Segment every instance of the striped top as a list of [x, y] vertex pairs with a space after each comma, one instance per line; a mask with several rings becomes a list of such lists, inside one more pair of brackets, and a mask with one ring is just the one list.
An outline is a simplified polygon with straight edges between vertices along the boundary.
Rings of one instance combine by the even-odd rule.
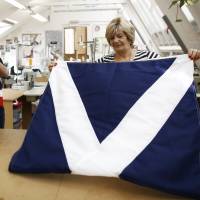
[[[147, 60], [159, 57], [159, 55], [157, 53], [145, 50], [137, 50], [137, 51], [133, 60], [131, 61], [143, 60]], [[115, 62], [114, 59], [114, 55], [116, 54], [109, 54], [111, 55], [107, 55], [98, 59], [96, 62], [99, 63], [106, 63]]]

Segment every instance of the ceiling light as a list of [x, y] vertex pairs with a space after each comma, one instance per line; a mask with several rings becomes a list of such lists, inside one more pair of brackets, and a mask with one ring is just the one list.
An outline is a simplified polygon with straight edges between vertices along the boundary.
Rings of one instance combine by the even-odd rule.
[[31, 16], [41, 22], [47, 22], [48, 20], [48, 19], [37, 13], [32, 13]]
[[0, 22], [0, 35], [1, 35], [5, 32], [12, 27], [11, 25], [4, 22]]
[[181, 7], [181, 9], [189, 22], [191, 22], [195, 21], [193, 16], [192, 15], [192, 14], [188, 8], [188, 7], [184, 5], [184, 6]]
[[5, 27], [7, 27], [11, 25], [5, 22], [0, 22], [0, 28]]
[[26, 7], [15, 0], [3, 0], [5, 1], [20, 9], [26, 9]]
[[12, 19], [8, 18], [7, 18], [3, 20], [3, 22], [13, 25], [18, 23], [18, 22]]

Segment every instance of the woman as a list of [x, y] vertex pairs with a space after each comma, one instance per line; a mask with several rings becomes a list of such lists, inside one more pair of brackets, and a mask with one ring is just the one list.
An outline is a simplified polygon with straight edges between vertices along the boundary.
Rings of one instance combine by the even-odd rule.
[[[134, 48], [135, 34], [135, 30], [132, 24], [131, 24], [127, 21], [121, 18], [116, 18], [111, 21], [107, 27], [106, 32], [106, 36], [107, 40], [110, 45], [114, 50], [114, 54], [107, 55], [97, 60], [97, 62], [103, 63], [116, 62], [139, 60], [146, 60], [159, 57], [160, 56], [156, 53], [145, 50], [138, 50]], [[190, 49], [188, 53], [189, 58], [190, 58], [195, 61], [196, 60], [200, 59], [200, 51], [194, 49]], [[49, 71], [51, 71], [54, 66], [56, 66], [56, 61], [52, 62], [48, 65]]]
[[[1, 79], [0, 80], [0, 128], [4, 128], [4, 117], [5, 119], [4, 115], [3, 100], [2, 90], [2, 86]], [[8, 76], [8, 72], [6, 68], [3, 64], [3, 62], [1, 58], [0, 59], [0, 77], [6, 77]]]
[[[105, 62], [103, 63], [110, 62], [120, 62], [125, 61], [142, 60], [146, 60], [158, 57], [158, 56], [159, 55], [154, 52], [152, 52], [144, 50], [138, 50], [134, 48], [135, 34], [135, 30], [133, 26], [127, 21], [121, 18], [116, 18], [111, 21], [107, 27], [106, 32], [106, 37], [108, 42], [113, 49], [115, 53], [110, 55], [107, 55], [97, 60], [97, 62]], [[194, 61], [200, 59], [200, 51], [194, 50], [190, 50], [188, 53], [189, 57]]]

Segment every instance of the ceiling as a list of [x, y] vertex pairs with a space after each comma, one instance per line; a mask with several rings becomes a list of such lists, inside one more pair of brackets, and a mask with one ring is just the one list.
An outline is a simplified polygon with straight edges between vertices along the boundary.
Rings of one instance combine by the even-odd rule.
[[[8, 35], [8, 34], [17, 29], [24, 24], [29, 22], [31, 18], [31, 12], [38, 13], [46, 18], [53, 13], [57, 16], [57, 13], [68, 12], [72, 12], [102, 10], [120, 10], [121, 7], [127, 8], [123, 14], [131, 15], [134, 20], [135, 26], [139, 27], [142, 33], [144, 39], [146, 36], [146, 41], [150, 41], [153, 34], [158, 32], [165, 34], [166, 29], [166, 25], [163, 21], [159, 13], [156, 9], [158, 8], [157, 4], [153, 3], [154, 0], [96, 0], [16, 0], [20, 3], [25, 6], [26, 9], [18, 9], [6, 1], [10, 0], [0, 0], [0, 39], [2, 39]], [[195, 13], [199, 15], [194, 16], [198, 21], [200, 13], [195, 11], [199, 11], [200, 1], [199, 3], [191, 8]], [[17, 21], [19, 23], [11, 25], [7, 24], [7, 25], [3, 24], [7, 18]], [[165, 6], [168, 6], [168, 2], [162, 0], [163, 4], [165, 3]], [[131, 10], [130, 2], [134, 9]], [[8, 30], [6, 27], [2, 26], [10, 26]], [[130, 9], [130, 12], [126, 12]], [[165, 41], [167, 41], [165, 37]]]
[[[115, 6], [123, 4], [127, 1], [125, 0], [33, 0], [29, 1], [25, 0], [16, 0], [20, 3], [27, 7], [29, 7], [30, 6], [32, 10], [37, 11], [35, 12], [49, 9], [57, 11], [62, 10], [71, 10], [82, 9], [82, 10], [90, 8], [99, 8], [97, 7], [106, 8], [109, 6], [111, 8], [117, 7]], [[17, 12], [29, 14], [29, 13], [24, 10], [21, 10], [13, 6], [7, 2], [3, 0], [1, 0], [0, 3], [0, 20], [4, 20], [3, 19], [11, 16], [14, 17]], [[18, 18], [19, 17], [15, 18], [17, 20]]]
[[[0, 34], [0, 38], [5, 37], [6, 33], [10, 32], [14, 30], [31, 19], [30, 13], [32, 12], [37, 13], [44, 15], [45, 11], [54, 12], [75, 12], [79, 11], [100, 10], [109, 10], [115, 9], [126, 3], [126, 0], [29, 0], [31, 1], [25, 0], [17, 0], [17, 3], [18, 2], [26, 7], [26, 9], [19, 9], [9, 3], [5, 0], [0, 0]], [[8, 30], [10, 31], [1, 31], [1, 26], [3, 26], [1, 23], [2, 22], [8, 18], [16, 21], [19, 23], [12, 25], [12, 27]], [[46, 17], [48, 16], [43, 16]]]

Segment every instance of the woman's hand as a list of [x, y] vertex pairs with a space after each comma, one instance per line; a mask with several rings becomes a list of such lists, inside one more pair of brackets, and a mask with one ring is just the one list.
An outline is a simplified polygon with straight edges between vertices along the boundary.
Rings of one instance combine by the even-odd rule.
[[195, 49], [191, 49], [188, 51], [188, 55], [191, 60], [196, 61], [199, 59], [200, 59], [200, 50]]
[[56, 60], [52, 60], [48, 65], [48, 68], [51, 73], [52, 69], [52, 68], [56, 66], [57, 64]]

